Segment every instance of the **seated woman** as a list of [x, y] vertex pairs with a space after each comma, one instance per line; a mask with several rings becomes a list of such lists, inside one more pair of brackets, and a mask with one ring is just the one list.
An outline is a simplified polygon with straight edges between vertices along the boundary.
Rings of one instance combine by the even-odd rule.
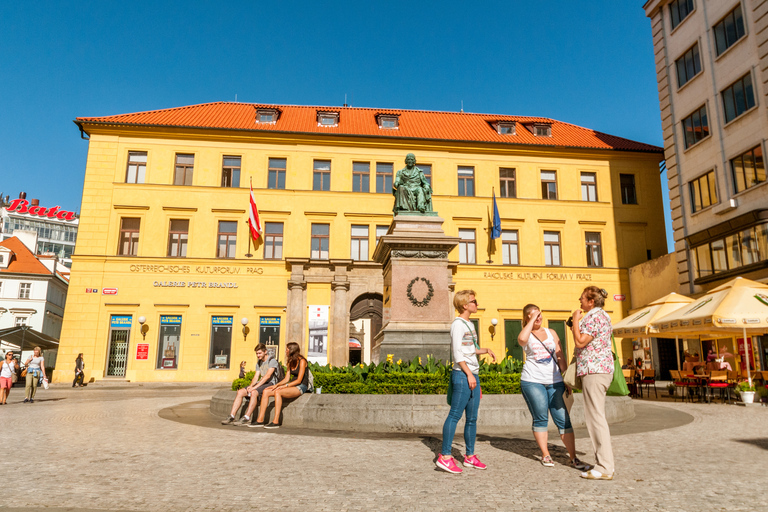
[[[296, 342], [286, 344], [286, 361], [289, 372], [284, 379], [274, 385], [267, 388], [263, 391], [257, 422], [251, 426], [256, 427], [262, 426], [269, 429], [275, 429], [280, 427], [279, 421], [284, 399], [296, 398], [306, 393], [309, 387], [309, 372], [307, 368], [307, 361], [300, 353], [300, 347]], [[269, 397], [274, 397], [275, 408], [274, 421], [266, 423], [266, 414], [269, 401]]]
[[632, 358], [628, 358], [626, 363], [622, 366], [622, 369], [633, 369], [634, 367]]

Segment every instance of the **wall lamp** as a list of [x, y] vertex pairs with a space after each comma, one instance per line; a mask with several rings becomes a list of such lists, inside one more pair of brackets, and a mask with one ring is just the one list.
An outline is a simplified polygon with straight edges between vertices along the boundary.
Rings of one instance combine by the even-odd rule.
[[494, 337], [496, 333], [496, 327], [498, 323], [498, 319], [494, 318], [491, 319], [491, 324], [492, 324], [490, 328], [491, 339], [493, 342]]
[[146, 317], [142, 316], [141, 315], [138, 319], [139, 323], [140, 323], [141, 327], [140, 331], [142, 335], [144, 340], [146, 339], [146, 335], [149, 330], [149, 326], [145, 324], [146, 320]]
[[241, 319], [241, 323], [243, 326], [242, 330], [244, 339], [245, 342], [247, 339], [247, 335], [249, 334], [250, 330], [247, 326], [248, 322], [249, 322], [248, 318], [244, 317]]

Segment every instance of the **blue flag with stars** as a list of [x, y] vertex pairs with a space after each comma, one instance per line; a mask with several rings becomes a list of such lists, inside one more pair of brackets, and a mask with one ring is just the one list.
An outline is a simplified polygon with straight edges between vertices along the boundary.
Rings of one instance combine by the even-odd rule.
[[495, 239], [501, 237], [502, 230], [500, 217], [497, 205], [494, 190], [493, 195], [493, 215], [491, 235], [491, 239]]

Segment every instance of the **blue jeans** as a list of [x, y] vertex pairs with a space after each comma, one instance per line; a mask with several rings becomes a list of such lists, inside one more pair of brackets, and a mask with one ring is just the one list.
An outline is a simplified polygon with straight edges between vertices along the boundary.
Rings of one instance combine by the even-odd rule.
[[441, 454], [445, 456], [451, 456], [451, 450], [457, 424], [465, 412], [464, 438], [467, 456], [474, 455], [474, 448], [476, 436], [476, 426], [481, 390], [478, 375], [473, 375], [477, 384], [474, 390], [470, 390], [466, 374], [458, 369], [451, 372], [452, 394], [451, 409], [443, 427], [443, 440]]
[[521, 381], [521, 387], [522, 393], [533, 419], [533, 432], [546, 432], [548, 428], [548, 413], [551, 413], [554, 422], [560, 434], [573, 433], [571, 421], [563, 400], [563, 395], [566, 385], [562, 382], [547, 385], [525, 381]]

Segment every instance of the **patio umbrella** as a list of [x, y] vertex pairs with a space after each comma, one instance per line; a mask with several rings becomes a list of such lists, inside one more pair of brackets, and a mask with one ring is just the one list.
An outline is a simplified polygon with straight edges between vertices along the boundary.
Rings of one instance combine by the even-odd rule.
[[[656, 333], [656, 330], [652, 328], [652, 324], [656, 319], [661, 318], [675, 311], [692, 302], [694, 300], [686, 296], [675, 293], [670, 294], [655, 300], [643, 307], [635, 310], [629, 315], [613, 326], [613, 332], [615, 336], [623, 338], [635, 338], [642, 337], [646, 335]], [[675, 339], [677, 357], [678, 369], [680, 369], [679, 343], [678, 335]]]
[[744, 338], [748, 381], [752, 385], [750, 362], [752, 354], [748, 354], [747, 334], [758, 335], [768, 333], [768, 285], [738, 277], [712, 290], [686, 307], [681, 308], [655, 321], [652, 327], [660, 333], [701, 335], [706, 334], [718, 335], [729, 334], [742, 334]]

